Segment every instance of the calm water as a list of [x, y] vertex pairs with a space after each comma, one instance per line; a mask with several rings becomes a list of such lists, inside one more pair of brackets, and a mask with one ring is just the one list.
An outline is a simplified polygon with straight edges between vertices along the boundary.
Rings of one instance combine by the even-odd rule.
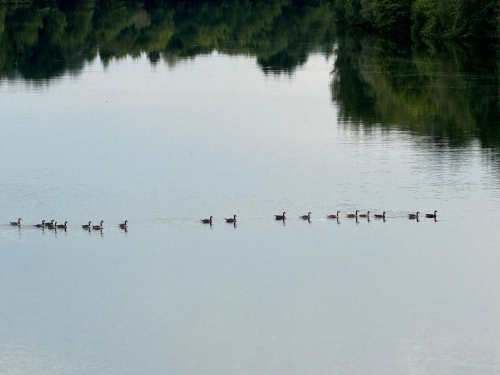
[[[495, 47], [421, 44], [400, 47], [371, 36], [344, 34], [331, 27], [331, 14], [320, 6], [296, 11], [283, 3], [270, 8], [259, 4], [217, 9], [170, 7], [147, 9], [118, 4], [104, 9], [89, 5], [74, 9], [16, 7], [2, 8], [0, 111], [0, 275], [0, 374], [360, 374], [497, 374], [500, 369], [500, 195], [498, 86]], [[324, 219], [339, 209], [343, 215], [356, 211], [387, 212], [387, 220]], [[43, 231], [30, 226], [43, 220], [69, 221], [68, 231]], [[407, 212], [431, 212], [438, 209], [438, 219], [407, 220]], [[105, 220], [103, 231], [86, 232], [79, 226], [89, 221]], [[273, 220], [274, 214], [288, 212], [287, 225]], [[200, 218], [215, 216], [213, 227], [198, 223]], [[237, 213], [237, 228], [222, 220]], [[127, 218], [130, 226], [126, 233], [116, 226]], [[22, 228], [7, 225], [22, 216]], [[311, 223], [297, 217], [312, 211]]]

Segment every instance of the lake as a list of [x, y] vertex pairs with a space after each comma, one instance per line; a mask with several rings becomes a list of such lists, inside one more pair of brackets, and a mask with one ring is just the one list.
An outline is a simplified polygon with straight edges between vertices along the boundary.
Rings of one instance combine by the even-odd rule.
[[[336, 26], [329, 4], [304, 7], [282, 3], [170, 4], [83, 3], [73, 7], [13, 5], [0, 8], [0, 223], [0, 374], [326, 374], [497, 374], [500, 368], [500, 142], [499, 83], [496, 46], [478, 43], [455, 44], [432, 41], [400, 43]], [[69, 225], [67, 230], [34, 229], [33, 224], [52, 219]], [[371, 220], [345, 218], [356, 211], [371, 211]], [[91, 220], [95, 225], [104, 220], [103, 231], [80, 228]], [[408, 220], [408, 213], [421, 212], [420, 220]], [[237, 226], [223, 222], [236, 213]], [[213, 226], [199, 222], [213, 214]], [[340, 220], [325, 219], [340, 210]], [[285, 222], [273, 219], [286, 210]], [[386, 221], [372, 216], [387, 211]], [[21, 216], [21, 227], [8, 225]], [[438, 210], [436, 221], [424, 216]], [[128, 219], [127, 232], [117, 225]], [[298, 218], [311, 211], [311, 221]]]

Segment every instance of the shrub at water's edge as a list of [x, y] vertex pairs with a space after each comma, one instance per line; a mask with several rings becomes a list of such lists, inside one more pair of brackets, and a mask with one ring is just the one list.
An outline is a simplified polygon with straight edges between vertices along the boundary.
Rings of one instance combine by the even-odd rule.
[[354, 25], [373, 28], [383, 33], [399, 37], [411, 34], [415, 37], [424, 36], [432, 36], [450, 39], [491, 39], [500, 37], [499, 2], [495, 0], [442, 0], [438, 1], [432, 0], [333, 0], [337, 18], [341, 22], [348, 25]]

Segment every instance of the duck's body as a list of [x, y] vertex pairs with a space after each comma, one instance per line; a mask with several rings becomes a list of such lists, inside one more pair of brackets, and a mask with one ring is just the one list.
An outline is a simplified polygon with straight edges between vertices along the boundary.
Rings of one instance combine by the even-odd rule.
[[335, 214], [329, 215], [327, 215], [327, 218], [331, 219], [335, 219], [339, 218], [339, 215], [340, 211], [337, 211], [336, 216]]
[[286, 212], [282, 212], [284, 213], [281, 215], [273, 215], [275, 216], [275, 220], [285, 220], [286, 218]]
[[104, 221], [102, 221], [101, 220], [100, 225], [96, 225], [92, 226], [92, 229], [96, 230], [100, 230], [103, 229], [103, 225]]
[[304, 215], [300, 216], [301, 219], [306, 220], [310, 220], [311, 216], [312, 213], [310, 212], [309, 211], [307, 215]]
[[45, 224], [46, 227], [50, 227], [49, 226], [54, 224], [54, 220], [49, 221], [51, 222], [46, 221]]
[[358, 216], [358, 214], [359, 210], [357, 210], [356, 209], [355, 214], [348, 214], [347, 217], [350, 218], [357, 218]]
[[88, 224], [89, 225], [82, 225], [82, 228], [85, 229], [89, 229], [93, 226], [91, 226], [92, 222], [90, 220]]
[[367, 214], [362, 214], [358, 216], [361, 218], [369, 218], [370, 212], [371, 211], [367, 211]]
[[234, 215], [233, 218], [225, 218], [227, 224], [228, 223], [236, 223], [237, 219], [236, 220], [237, 216], [238, 215]]
[[410, 214], [408, 215], [409, 219], [413, 220], [414, 219], [418, 219], [419, 217], [420, 212], [416, 212], [416, 214]]
[[119, 224], [119, 227], [122, 229], [126, 229], [127, 227], [128, 220], [125, 220], [124, 223]]
[[67, 223], [68, 223], [66, 220], [64, 224], [56, 225], [57, 228], [66, 229], [67, 227]]
[[44, 221], [43, 219], [41, 224], [34, 224], [35, 227], [40, 228], [44, 228], [45, 226], [45, 219]]
[[207, 224], [208, 224], [212, 225], [213, 217], [214, 216], [210, 216], [210, 218], [208, 219], [200, 219], [202, 223]]
[[386, 213], [384, 210], [383, 214], [375, 214], [374, 217], [378, 219], [385, 219]]
[[426, 217], [429, 218], [436, 218], [437, 216], [437, 212], [439, 211], [435, 210], [433, 214], [426, 214]]
[[12, 222], [10, 222], [10, 225], [15, 226], [20, 226], [21, 224], [21, 220], [23, 219], [19, 218], [18, 217], [18, 221]]

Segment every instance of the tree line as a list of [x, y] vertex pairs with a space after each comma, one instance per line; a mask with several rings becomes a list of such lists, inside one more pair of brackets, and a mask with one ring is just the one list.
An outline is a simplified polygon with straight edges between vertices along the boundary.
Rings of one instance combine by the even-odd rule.
[[180, 59], [190, 58], [216, 50], [228, 54], [244, 54], [255, 56], [263, 71], [282, 72], [291, 72], [306, 61], [310, 50], [319, 49], [328, 54], [332, 54], [335, 23], [331, 4], [318, 2], [315, 6], [297, 4], [291, 0], [263, 1], [236, 0], [227, 2], [173, 2], [157, 1], [135, 2], [101, 1], [92, 1], [47, 3], [41, 2], [0, 5], [0, 76], [6, 77], [18, 75], [30, 79], [49, 79], [69, 71], [75, 74], [81, 70], [85, 64], [99, 57], [105, 66], [112, 60], [128, 56], [137, 57], [145, 53], [153, 65], [161, 60], [173, 65]]

